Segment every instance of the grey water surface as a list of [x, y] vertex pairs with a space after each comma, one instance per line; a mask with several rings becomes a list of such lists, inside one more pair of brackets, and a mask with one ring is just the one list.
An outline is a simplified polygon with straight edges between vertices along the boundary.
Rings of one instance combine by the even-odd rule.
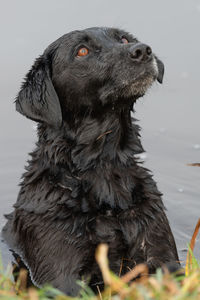
[[[164, 85], [155, 84], [143, 99], [140, 99], [136, 105], [136, 118], [140, 120], [142, 139], [146, 152], [142, 156], [146, 166], [152, 170], [160, 190], [163, 194], [163, 200], [167, 209], [167, 214], [176, 240], [180, 259], [185, 262], [187, 245], [191, 237], [196, 223], [200, 217], [200, 168], [188, 166], [187, 163], [200, 162], [200, 0], [150, 0], [128, 0], [124, 1], [110, 0], [95, 0], [75, 1], [61, 0], [57, 1], [51, 0], [36, 1], [24, 0], [15, 1], [9, 0], [0, 0], [0, 131], [0, 227], [4, 226], [5, 220], [3, 214], [10, 212], [18, 194], [20, 177], [23, 172], [25, 163], [28, 158], [28, 153], [33, 149], [36, 138], [35, 123], [16, 113], [13, 102], [25, 74], [29, 69], [35, 59], [50, 43], [63, 34], [75, 29], [82, 29], [94, 26], [109, 26], [123, 28], [137, 36], [141, 41], [147, 43], [166, 65]], [[8, 250], [2, 242], [1, 247], [5, 265], [9, 261]], [[198, 236], [195, 254], [200, 258], [200, 240]]]

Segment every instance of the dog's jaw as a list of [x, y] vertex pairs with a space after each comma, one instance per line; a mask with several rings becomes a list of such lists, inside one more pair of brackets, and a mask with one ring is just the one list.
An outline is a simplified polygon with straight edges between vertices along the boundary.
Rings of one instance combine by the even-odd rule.
[[[124, 78], [124, 80], [114, 82], [112, 86], [108, 80], [107, 86], [106, 84], [103, 89], [99, 91], [99, 98], [102, 103], [107, 104], [112, 98], [112, 103], [115, 108], [120, 104], [124, 106], [130, 105], [131, 103], [134, 104], [137, 99], [144, 96], [147, 91], [153, 84], [157, 80], [161, 82], [163, 74], [160, 75], [159, 66], [158, 68], [157, 58], [153, 57], [152, 61], [145, 66], [142, 71], [132, 78]], [[122, 99], [124, 99], [122, 104]]]
[[145, 68], [144, 71], [142, 73], [138, 74], [137, 78], [134, 78], [134, 79], [131, 83], [124, 85], [124, 89], [123, 96], [126, 97], [133, 97], [135, 101], [136, 100], [139, 98], [144, 96], [147, 91], [158, 78], [159, 76], [159, 71], [157, 62], [155, 58], [154, 56], [150, 64], [150, 65], [147, 70]]
[[141, 76], [136, 80], [134, 80], [134, 82], [124, 87], [123, 96], [125, 98], [130, 98], [134, 99], [134, 102], [139, 98], [144, 96], [147, 90], [151, 87], [155, 80], [155, 76], [148, 76], [144, 74], [145, 75]]

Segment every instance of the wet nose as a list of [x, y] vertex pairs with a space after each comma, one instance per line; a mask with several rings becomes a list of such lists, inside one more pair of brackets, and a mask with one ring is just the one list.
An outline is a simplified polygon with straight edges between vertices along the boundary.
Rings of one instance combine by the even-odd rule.
[[140, 43], [137, 44], [133, 46], [129, 49], [130, 56], [133, 61], [141, 62], [142, 61], [146, 61], [152, 58], [152, 50], [148, 45]]

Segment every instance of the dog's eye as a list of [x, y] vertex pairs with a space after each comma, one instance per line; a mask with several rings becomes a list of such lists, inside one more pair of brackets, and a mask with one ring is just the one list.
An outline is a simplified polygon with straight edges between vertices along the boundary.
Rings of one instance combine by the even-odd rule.
[[82, 47], [84, 48], [81, 48], [78, 50], [77, 57], [85, 56], [88, 55], [89, 51], [86, 47]]
[[122, 37], [121, 40], [123, 44], [128, 44], [130, 42], [124, 37]]

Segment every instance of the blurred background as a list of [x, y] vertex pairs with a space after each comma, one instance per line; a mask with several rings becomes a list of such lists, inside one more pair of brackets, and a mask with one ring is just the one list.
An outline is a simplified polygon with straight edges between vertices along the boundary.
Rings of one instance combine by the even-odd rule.
[[[150, 45], [154, 51], [165, 64], [166, 71], [163, 85], [155, 84], [144, 98], [136, 103], [136, 118], [140, 120], [142, 139], [146, 152], [141, 156], [145, 161], [145, 166], [152, 170], [160, 190], [163, 194], [163, 200], [167, 209], [167, 213], [177, 244], [180, 258], [184, 263], [186, 256], [186, 250], [197, 221], [200, 216], [200, 168], [188, 166], [188, 163], [200, 162], [200, 0], [150, 0], [127, 0], [123, 1], [111, 0], [87, 0], [83, 1], [61, 0], [57, 1], [51, 0], [20, 0], [16, 1], [8, 0], [0, 0], [0, 35], [1, 39], [0, 56], [0, 171], [0, 227], [4, 226], [5, 220], [3, 214], [10, 212], [18, 194], [20, 178], [24, 170], [24, 166], [28, 158], [28, 154], [33, 148], [36, 140], [35, 123], [15, 112], [14, 100], [24, 76], [30, 68], [35, 58], [40, 55], [49, 44], [62, 35], [72, 30], [96, 26], [108, 26], [122, 28], [134, 34], [141, 41]], [[1, 243], [4, 261], [8, 260], [8, 253], [5, 245]], [[200, 259], [200, 238], [198, 238], [195, 254]]]

